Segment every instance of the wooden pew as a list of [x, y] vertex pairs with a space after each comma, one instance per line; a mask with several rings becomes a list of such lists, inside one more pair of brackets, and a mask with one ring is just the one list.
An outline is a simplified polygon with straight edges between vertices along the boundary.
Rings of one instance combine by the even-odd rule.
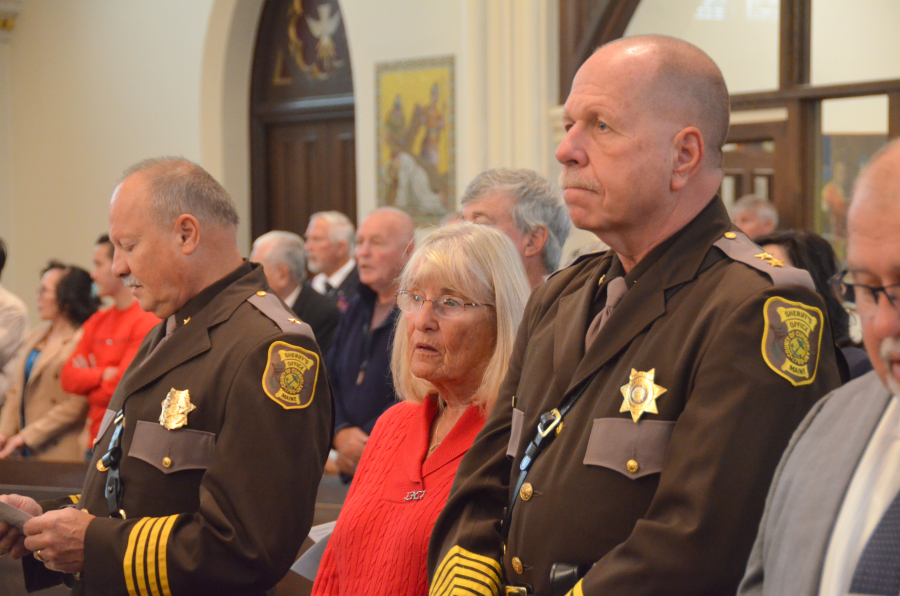
[[[8, 459], [0, 461], [0, 494], [19, 494], [31, 497], [39, 501], [52, 499], [80, 493], [87, 470], [87, 464]], [[20, 563], [5, 557], [0, 559], [0, 593], [4, 596], [26, 596]], [[64, 596], [71, 592], [64, 587], [61, 586], [33, 593], [42, 596]]]

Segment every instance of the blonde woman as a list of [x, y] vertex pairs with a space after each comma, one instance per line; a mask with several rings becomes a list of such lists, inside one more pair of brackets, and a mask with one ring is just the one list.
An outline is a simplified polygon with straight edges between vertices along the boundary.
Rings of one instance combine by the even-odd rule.
[[437, 229], [417, 248], [401, 275], [398, 305], [403, 312], [396, 326], [392, 355], [392, 372], [397, 392], [404, 400], [382, 415], [371, 434], [333, 534], [326, 548], [313, 591], [316, 596], [348, 594], [427, 595], [426, 557], [432, 527], [447, 498], [458, 465], [487, 418], [504, 377], [518, 327], [530, 290], [521, 260], [508, 236], [488, 226], [460, 223]]

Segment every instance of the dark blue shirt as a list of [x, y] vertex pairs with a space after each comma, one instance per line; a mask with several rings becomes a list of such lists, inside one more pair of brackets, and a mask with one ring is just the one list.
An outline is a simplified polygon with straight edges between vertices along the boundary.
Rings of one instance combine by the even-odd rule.
[[325, 359], [335, 404], [335, 432], [348, 427], [359, 427], [365, 434], [370, 434], [379, 416], [397, 401], [390, 370], [391, 344], [396, 320], [400, 312], [395, 305], [389, 317], [378, 327], [370, 330], [370, 326], [377, 295], [369, 287], [359, 284], [358, 294], [350, 303], [348, 310], [342, 316], [334, 337], [331, 349]]

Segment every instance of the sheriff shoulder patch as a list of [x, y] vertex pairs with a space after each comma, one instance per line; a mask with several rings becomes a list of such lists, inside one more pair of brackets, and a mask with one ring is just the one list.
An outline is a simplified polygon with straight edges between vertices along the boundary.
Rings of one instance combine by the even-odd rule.
[[775, 296], [767, 300], [764, 306], [765, 327], [762, 342], [762, 355], [765, 361], [772, 370], [796, 386], [807, 385], [815, 380], [821, 344], [822, 330], [824, 319], [821, 311], [817, 308]]
[[319, 355], [314, 352], [276, 340], [269, 348], [267, 364], [262, 379], [262, 386], [267, 396], [286, 409], [302, 409], [313, 403], [320, 365]]

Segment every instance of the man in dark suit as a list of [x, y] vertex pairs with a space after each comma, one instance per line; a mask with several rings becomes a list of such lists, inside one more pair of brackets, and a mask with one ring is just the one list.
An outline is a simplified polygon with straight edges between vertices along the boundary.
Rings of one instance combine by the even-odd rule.
[[342, 313], [347, 311], [350, 303], [357, 294], [357, 288], [360, 282], [355, 260], [353, 258], [355, 243], [355, 232], [353, 224], [346, 215], [336, 211], [317, 212], [312, 215], [306, 233], [307, 238], [305, 246], [309, 257], [309, 270], [316, 275], [306, 284], [316, 291], [331, 298], [338, 306]]
[[742, 576], [776, 464], [794, 429], [817, 399], [840, 383], [825, 306], [806, 271], [786, 267], [734, 228], [716, 192], [722, 178], [722, 147], [729, 127], [728, 93], [719, 68], [700, 49], [674, 38], [647, 36], [617, 40], [598, 49], [577, 72], [564, 111], [565, 135], [555, 154], [562, 165], [561, 187], [574, 226], [596, 233], [613, 250], [584, 256], [537, 287], [524, 314], [506, 378], [490, 416], [460, 466], [446, 506], [434, 527], [428, 553], [432, 596], [445, 596], [475, 585], [479, 594], [680, 596], [734, 593]]
[[269, 285], [275, 293], [296, 313], [300, 320], [310, 325], [323, 354], [328, 354], [341, 314], [335, 302], [305, 286], [307, 260], [303, 240], [299, 235], [284, 231], [271, 231], [261, 236], [254, 242], [249, 261], [262, 264]]

